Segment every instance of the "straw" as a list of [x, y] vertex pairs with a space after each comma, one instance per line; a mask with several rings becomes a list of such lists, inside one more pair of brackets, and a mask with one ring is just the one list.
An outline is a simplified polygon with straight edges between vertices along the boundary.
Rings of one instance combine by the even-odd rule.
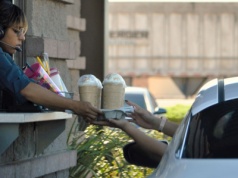
[[43, 53], [42, 55], [43, 59], [42, 63], [44, 64], [45, 69], [48, 74], [50, 74], [49, 60], [48, 53]]
[[35, 72], [26, 61], [26, 66], [34, 73]]
[[45, 69], [45, 68], [40, 58], [38, 56], [36, 57], [39, 64]]

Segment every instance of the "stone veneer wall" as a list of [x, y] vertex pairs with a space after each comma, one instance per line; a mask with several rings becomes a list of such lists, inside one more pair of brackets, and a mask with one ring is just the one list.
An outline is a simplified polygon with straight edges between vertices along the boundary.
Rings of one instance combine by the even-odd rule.
[[[26, 47], [27, 60], [32, 62], [36, 60], [33, 57], [42, 53], [43, 51], [49, 53], [50, 62], [50, 66], [58, 68], [61, 76], [69, 92], [74, 92], [74, 99], [79, 100], [79, 96], [78, 91], [77, 82], [80, 76], [80, 70], [86, 69], [86, 58], [80, 55], [80, 47], [81, 43], [80, 42], [79, 33], [86, 30], [86, 20], [81, 18], [81, 0], [26, 0], [26, 13], [28, 18], [29, 24], [29, 29], [27, 34]], [[70, 129], [72, 122], [68, 121], [66, 124], [66, 128]]]
[[[36, 62], [35, 57], [45, 52], [49, 53], [50, 62], [50, 66], [58, 68], [62, 78], [70, 92], [74, 92], [74, 99], [79, 99], [77, 83], [80, 74], [79, 69], [85, 69], [85, 58], [80, 56], [80, 45], [79, 32], [85, 30], [85, 19], [80, 19], [80, 10], [81, 0], [24, 0], [24, 8], [28, 19], [29, 27], [26, 37], [26, 42], [25, 49], [26, 59], [29, 64]], [[10, 178], [29, 177], [65, 178], [69, 176], [68, 167], [75, 165], [75, 160], [76, 152], [72, 152], [68, 151], [66, 142], [69, 130], [74, 119], [65, 120], [65, 129], [54, 141], [40, 153], [36, 153], [36, 147], [37, 149], [35, 134], [38, 132], [45, 132], [42, 128], [49, 127], [47, 124], [29, 123], [19, 125], [19, 136], [15, 142], [0, 156], [0, 177]], [[54, 128], [54, 123], [51, 123], [52, 131]], [[54, 122], [56, 127], [58, 122]], [[59, 125], [64, 124], [60, 122]]]
[[62, 78], [65, 83], [68, 90], [75, 93], [74, 98], [79, 100], [78, 95], [77, 80], [79, 77], [79, 69], [85, 69], [85, 57], [80, 57], [80, 42], [79, 35], [80, 31], [84, 31], [86, 24], [85, 19], [80, 19], [80, 9], [81, 1], [77, 0], [64, 1], [60, 0], [43, 0], [39, 1], [35, 0], [27, 0], [26, 7], [26, 12], [29, 22], [29, 29], [27, 33], [26, 50], [27, 60], [33, 62], [35, 61], [34, 57], [41, 54], [43, 52], [48, 52], [50, 59], [50, 66], [58, 68], [60, 72]]

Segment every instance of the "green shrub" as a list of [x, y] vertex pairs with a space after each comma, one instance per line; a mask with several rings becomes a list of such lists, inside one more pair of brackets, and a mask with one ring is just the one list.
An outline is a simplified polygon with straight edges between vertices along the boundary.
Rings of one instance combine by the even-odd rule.
[[[70, 149], [77, 150], [77, 165], [70, 169], [70, 178], [84, 178], [89, 175], [96, 178], [132, 178], [140, 178], [145, 177], [152, 173], [153, 169], [141, 167], [133, 165], [128, 164], [124, 158], [122, 149], [124, 145], [130, 142], [131, 140], [124, 132], [119, 129], [114, 129], [106, 127], [102, 129], [102, 127], [94, 126], [89, 126], [85, 131], [85, 133], [77, 136], [76, 132], [77, 127], [71, 130], [71, 135], [72, 139], [67, 141]], [[153, 136], [157, 136], [152, 134], [153, 132], [147, 134], [150, 134]], [[77, 141], [84, 138], [82, 142]]]
[[178, 104], [177, 105], [169, 107], [166, 108], [167, 111], [166, 116], [169, 120], [173, 122], [180, 123], [185, 116], [189, 110], [191, 106], [190, 105], [186, 105]]

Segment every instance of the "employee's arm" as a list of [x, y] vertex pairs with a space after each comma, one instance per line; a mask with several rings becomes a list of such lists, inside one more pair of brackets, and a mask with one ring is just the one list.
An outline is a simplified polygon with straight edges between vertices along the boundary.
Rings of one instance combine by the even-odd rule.
[[45, 106], [49, 108], [51, 108], [63, 111], [67, 109], [74, 111], [76, 115], [77, 114], [91, 118], [89, 120], [93, 119], [97, 119], [98, 114], [102, 113], [97, 109], [95, 108], [88, 102], [82, 102], [70, 99], [60, 96], [45, 88], [37, 84], [31, 82], [23, 89], [22, 89], [20, 93], [28, 100], [37, 104]]

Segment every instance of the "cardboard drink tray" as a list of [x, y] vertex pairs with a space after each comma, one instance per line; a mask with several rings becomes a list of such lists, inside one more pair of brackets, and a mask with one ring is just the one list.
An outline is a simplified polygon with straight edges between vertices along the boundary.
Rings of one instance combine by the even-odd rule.
[[101, 109], [101, 110], [103, 113], [103, 117], [98, 118], [98, 120], [102, 120], [117, 119], [126, 119], [126, 117], [128, 113], [133, 113], [134, 111], [134, 107], [132, 106], [127, 106], [129, 107], [124, 107], [116, 109]]

